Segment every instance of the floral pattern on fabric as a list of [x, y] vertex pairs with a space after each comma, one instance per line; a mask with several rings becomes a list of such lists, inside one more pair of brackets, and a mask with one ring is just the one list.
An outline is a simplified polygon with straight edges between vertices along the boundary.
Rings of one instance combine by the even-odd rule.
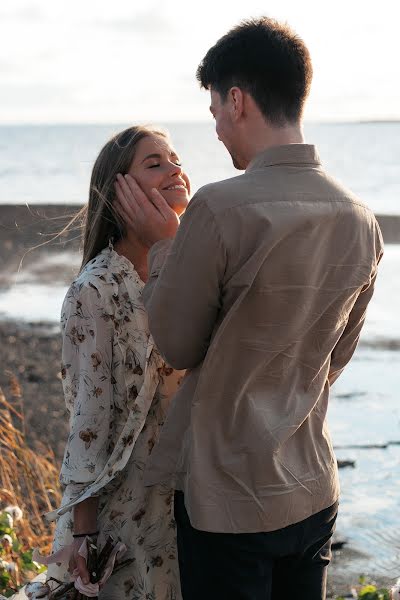
[[[175, 371], [166, 365], [155, 347], [148, 329], [147, 317], [141, 299], [143, 284], [130, 262], [109, 247], [88, 263], [68, 291], [63, 305], [61, 319], [63, 337], [62, 378], [66, 404], [70, 414], [70, 432], [59, 478], [65, 489], [61, 508], [48, 515], [49, 519], [58, 518], [53, 549], [57, 550], [72, 542], [73, 518], [72, 506], [91, 496], [99, 496], [98, 528], [100, 532], [98, 543], [100, 550], [109, 534], [125, 543], [128, 549], [123, 558], [123, 566], [113, 574], [100, 594], [99, 599], [129, 599], [180, 600], [180, 593], [175, 524], [173, 517], [173, 490], [163, 485], [144, 488], [143, 473], [149, 456], [165, 418], [170, 399], [178, 387], [182, 372]], [[68, 580], [67, 565], [49, 567], [48, 576], [64, 581]]]

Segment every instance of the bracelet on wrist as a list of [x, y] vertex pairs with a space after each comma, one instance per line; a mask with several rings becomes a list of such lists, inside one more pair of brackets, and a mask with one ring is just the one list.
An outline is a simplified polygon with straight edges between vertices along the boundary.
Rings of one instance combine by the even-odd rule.
[[81, 533], [77, 534], [77, 533], [72, 534], [72, 536], [75, 540], [75, 538], [92, 537], [97, 536], [99, 533], [99, 531], [95, 531], [97, 532], [87, 533]]

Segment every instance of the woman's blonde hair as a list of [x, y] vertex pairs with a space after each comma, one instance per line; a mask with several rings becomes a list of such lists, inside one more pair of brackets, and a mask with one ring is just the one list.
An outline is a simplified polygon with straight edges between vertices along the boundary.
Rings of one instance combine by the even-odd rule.
[[148, 126], [133, 126], [113, 136], [104, 146], [100, 152], [93, 166], [91, 177], [88, 202], [72, 220], [83, 220], [83, 255], [81, 269], [103, 249], [109, 244], [110, 240], [116, 241], [122, 237], [124, 232], [124, 227], [114, 207], [116, 177], [118, 173], [126, 174], [129, 170], [135, 155], [140, 140], [151, 135], [156, 135], [168, 139], [168, 132]]

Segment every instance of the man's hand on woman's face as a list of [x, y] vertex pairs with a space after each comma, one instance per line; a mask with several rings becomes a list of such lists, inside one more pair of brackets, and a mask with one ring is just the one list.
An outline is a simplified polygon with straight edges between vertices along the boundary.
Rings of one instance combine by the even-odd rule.
[[134, 233], [136, 237], [140, 239], [144, 245], [149, 248], [158, 241], [165, 239], [174, 238], [179, 225], [179, 219], [176, 214], [170, 207], [157, 189], [153, 188], [151, 200], [146, 196], [140, 187], [132, 176], [118, 174], [115, 185], [117, 198], [116, 205], [116, 209], [128, 229]]

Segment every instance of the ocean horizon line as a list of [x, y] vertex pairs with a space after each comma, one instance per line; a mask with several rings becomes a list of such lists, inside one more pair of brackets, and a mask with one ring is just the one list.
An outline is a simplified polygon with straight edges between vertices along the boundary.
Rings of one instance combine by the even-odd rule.
[[[138, 119], [134, 121], [63, 121], [33, 122], [29, 121], [19, 122], [0, 122], [0, 128], [35, 127], [96, 127], [113, 126], [126, 127], [133, 123], [146, 124], [151, 124], [164, 123], [170, 125], [213, 125], [213, 122], [209, 119], [179, 120], [174, 120], [156, 119], [152, 120], [146, 119]], [[337, 120], [333, 119], [306, 119], [303, 121], [304, 125], [353, 125], [376, 124], [400, 124], [400, 117], [398, 118], [381, 118], [365, 119], [341, 119]]]

